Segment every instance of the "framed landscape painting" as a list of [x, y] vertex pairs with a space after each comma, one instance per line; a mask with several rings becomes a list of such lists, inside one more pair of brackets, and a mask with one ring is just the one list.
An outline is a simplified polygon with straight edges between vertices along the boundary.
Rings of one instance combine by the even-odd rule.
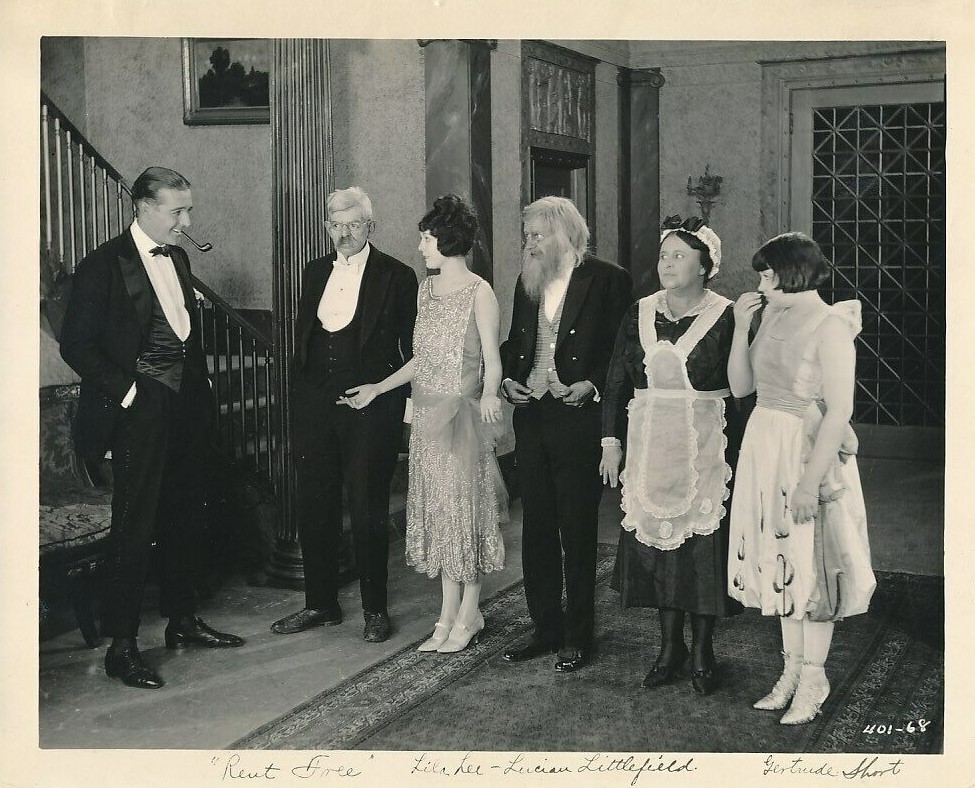
[[182, 49], [184, 104], [184, 123], [188, 125], [256, 124], [269, 123], [269, 84], [271, 49], [270, 42], [264, 39], [182, 38]]

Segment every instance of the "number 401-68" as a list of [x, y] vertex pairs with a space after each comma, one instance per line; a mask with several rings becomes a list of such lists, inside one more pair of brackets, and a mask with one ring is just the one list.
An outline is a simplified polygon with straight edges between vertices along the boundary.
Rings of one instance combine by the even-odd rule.
[[890, 734], [894, 732], [908, 732], [906, 733], [924, 732], [930, 723], [930, 721], [920, 718], [917, 722], [909, 721], [904, 725], [900, 727], [896, 727], [892, 724], [871, 724], [866, 726], [863, 730], [863, 734]]

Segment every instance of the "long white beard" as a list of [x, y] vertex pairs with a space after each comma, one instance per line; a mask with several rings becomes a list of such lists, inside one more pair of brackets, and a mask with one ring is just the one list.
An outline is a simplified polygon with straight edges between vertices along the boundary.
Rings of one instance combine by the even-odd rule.
[[524, 251], [523, 256], [522, 283], [528, 295], [533, 302], [539, 303], [547, 285], [560, 276], [561, 262], [558, 257], [546, 255], [536, 258], [531, 256], [530, 252]]

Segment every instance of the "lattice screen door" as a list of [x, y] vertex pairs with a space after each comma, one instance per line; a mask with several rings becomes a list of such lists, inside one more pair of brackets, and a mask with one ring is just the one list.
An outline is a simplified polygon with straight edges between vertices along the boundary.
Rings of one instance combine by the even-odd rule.
[[792, 108], [791, 227], [814, 236], [833, 265], [833, 276], [821, 291], [827, 302], [856, 298], [862, 302], [864, 327], [857, 343], [857, 386], [854, 419], [865, 424], [944, 427], [945, 391], [945, 111], [943, 82], [794, 91]]

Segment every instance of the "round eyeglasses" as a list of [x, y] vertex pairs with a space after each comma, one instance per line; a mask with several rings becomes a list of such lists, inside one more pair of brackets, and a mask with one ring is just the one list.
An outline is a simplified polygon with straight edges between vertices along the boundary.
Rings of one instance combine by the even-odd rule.
[[336, 222], [326, 221], [325, 225], [328, 230], [334, 232], [344, 232], [349, 231], [356, 233], [368, 224], [368, 221], [355, 220], [348, 222]]

